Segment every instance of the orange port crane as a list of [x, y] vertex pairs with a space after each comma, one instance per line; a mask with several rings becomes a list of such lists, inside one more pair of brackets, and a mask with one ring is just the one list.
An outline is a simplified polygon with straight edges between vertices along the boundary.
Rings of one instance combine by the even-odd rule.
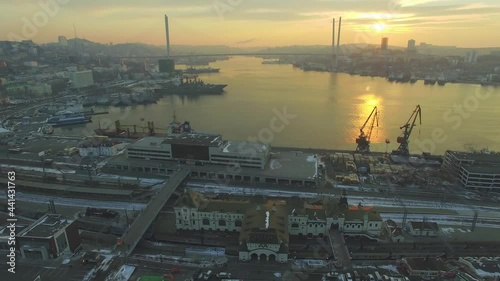
[[[357, 146], [356, 151], [358, 152], [365, 153], [369, 153], [370, 151], [370, 140], [373, 129], [376, 123], [377, 128], [378, 126], [378, 120], [379, 112], [376, 106], [375, 106], [363, 125], [360, 129], [360, 134], [356, 140]], [[368, 128], [368, 133], [365, 133], [364, 130], [367, 124], [370, 124]], [[370, 122], [371, 119], [371, 124]]]
[[413, 129], [416, 125], [417, 117], [419, 121], [420, 126], [422, 124], [421, 119], [422, 114], [420, 105], [417, 105], [415, 109], [412, 114], [408, 120], [404, 125], [399, 128], [404, 130], [402, 134], [402, 135], [397, 138], [397, 143], [401, 144], [400, 145], [397, 150], [393, 151], [393, 154], [405, 156], [409, 156], [410, 155], [409, 150], [409, 139]]

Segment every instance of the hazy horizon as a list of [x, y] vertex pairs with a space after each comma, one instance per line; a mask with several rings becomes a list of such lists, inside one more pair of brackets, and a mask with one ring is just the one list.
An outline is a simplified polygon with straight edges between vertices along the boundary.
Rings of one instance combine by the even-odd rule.
[[83, 2], [71, 0], [43, 0], [39, 2], [20, 0], [15, 5], [2, 1], [0, 7], [6, 16], [0, 29], [0, 40], [10, 40], [29, 39], [41, 44], [55, 42], [60, 34], [70, 39], [75, 37], [74, 25], [78, 37], [105, 44], [139, 43], [157, 46], [165, 45], [164, 13], [169, 16], [171, 45], [209, 46], [227, 46], [245, 48], [294, 46], [331, 46], [332, 36], [332, 18], [342, 17], [341, 44], [380, 44], [380, 37], [389, 37], [389, 46], [405, 47], [409, 39], [414, 39], [418, 45], [423, 42], [439, 46], [454, 46], [466, 48], [494, 48], [500, 46], [500, 37], [496, 35], [500, 27], [500, 3], [492, 0], [471, 3], [464, 0], [365, 0], [346, 1], [313, 0], [306, 2], [295, 0], [270, 2], [259, 0], [194, 0], [187, 2], [168, 0], [147, 0], [139, 2], [129, 0], [98, 2]]

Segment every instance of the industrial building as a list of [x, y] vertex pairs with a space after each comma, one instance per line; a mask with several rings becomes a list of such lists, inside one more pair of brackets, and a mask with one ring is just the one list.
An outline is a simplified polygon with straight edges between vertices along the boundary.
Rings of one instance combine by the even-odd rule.
[[68, 78], [70, 79], [72, 88], [82, 88], [94, 85], [93, 73], [92, 70], [86, 70], [82, 71], [74, 71], [68, 72]]
[[270, 153], [269, 145], [253, 143], [230, 141], [224, 141], [221, 135], [215, 134], [189, 134], [170, 135], [166, 137], [147, 137], [140, 140], [128, 147], [126, 151], [127, 157], [131, 159], [136, 159], [166, 161], [191, 161], [197, 164], [207, 164], [238, 165], [241, 167], [248, 167], [264, 169], [269, 159]]
[[453, 177], [464, 187], [467, 188], [485, 190], [500, 190], [500, 158], [498, 154], [482, 153], [471, 153], [452, 151], [446, 151], [443, 164], [443, 169], [449, 173]]
[[446, 278], [453, 277], [455, 273], [452, 271], [447, 269], [444, 262], [440, 259], [428, 258], [403, 258], [401, 266], [404, 270], [408, 272], [409, 276], [414, 277], [420, 277], [425, 279], [423, 280], [436, 280], [441, 277]]
[[223, 140], [221, 135], [214, 134], [182, 133], [180, 134], [173, 134], [166, 137], [146, 137], [128, 146], [124, 155], [117, 155], [107, 162], [106, 168], [114, 170], [137, 171], [162, 174], [170, 174], [182, 167], [189, 168], [191, 172], [190, 177], [196, 179], [211, 180], [221, 182], [231, 182], [260, 183], [284, 185], [316, 187], [318, 183], [318, 162], [316, 156], [300, 152], [286, 152], [272, 153], [269, 145], [265, 144]]
[[117, 155], [120, 150], [125, 145], [121, 142], [108, 140], [88, 140], [78, 145], [79, 156], [84, 157], [91, 157], [108, 156], [112, 156]]
[[406, 225], [406, 228], [411, 235], [416, 236], [420, 236], [435, 237], [438, 235], [439, 229], [438, 225], [434, 222], [420, 221], [408, 221]]
[[81, 241], [77, 227], [74, 227], [71, 222], [62, 218], [62, 215], [46, 214], [20, 232], [18, 234], [16, 238], [19, 249], [23, 258], [30, 259], [46, 260], [56, 258], [66, 251], [75, 251], [80, 245]]
[[240, 260], [287, 261], [289, 235], [313, 237], [323, 237], [329, 234], [330, 230], [341, 230], [347, 235], [368, 235], [374, 237], [378, 237], [382, 228], [382, 220], [379, 214], [371, 207], [348, 206], [346, 197], [342, 197], [339, 201], [328, 199], [319, 199], [307, 200], [296, 198], [284, 200], [277, 198], [272, 199], [224, 196], [220, 195], [210, 198], [200, 193], [188, 189], [183, 196], [179, 198], [174, 207], [176, 219], [176, 229], [198, 231], [202, 230], [239, 232], [239, 256]]

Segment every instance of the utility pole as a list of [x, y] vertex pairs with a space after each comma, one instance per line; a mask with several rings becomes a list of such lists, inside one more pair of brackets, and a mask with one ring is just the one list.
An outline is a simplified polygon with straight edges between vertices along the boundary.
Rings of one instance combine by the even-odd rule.
[[476, 209], [474, 212], [474, 217], [472, 222], [471, 231], [472, 233], [475, 229], [478, 217], [478, 212]]

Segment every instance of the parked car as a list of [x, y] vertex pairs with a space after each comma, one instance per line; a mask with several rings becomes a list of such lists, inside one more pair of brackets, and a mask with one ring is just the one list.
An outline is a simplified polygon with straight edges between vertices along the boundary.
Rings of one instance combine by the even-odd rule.
[[215, 275], [219, 278], [231, 278], [231, 273], [225, 272], [220, 272]]
[[213, 274], [213, 271], [211, 270], [209, 270], [203, 274], [203, 279], [205, 280], [209, 280]]

